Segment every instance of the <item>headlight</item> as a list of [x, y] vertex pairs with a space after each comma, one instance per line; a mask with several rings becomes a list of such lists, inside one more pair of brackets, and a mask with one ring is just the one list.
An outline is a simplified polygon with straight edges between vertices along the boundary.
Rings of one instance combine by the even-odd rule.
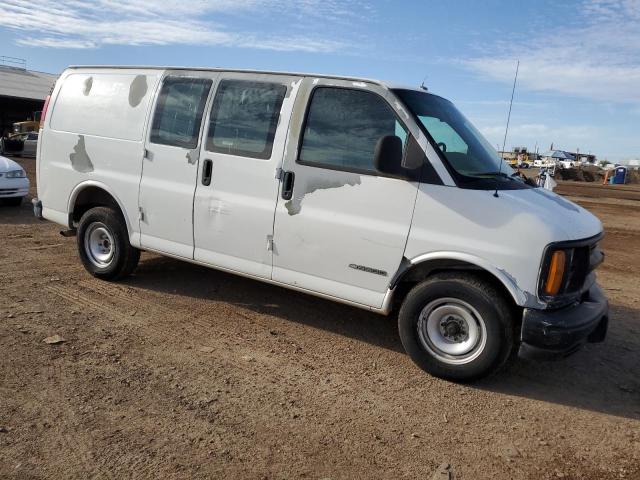
[[549, 245], [546, 250], [540, 272], [538, 288], [539, 296], [542, 300], [558, 305], [572, 301], [582, 292], [586, 281], [592, 271], [602, 262], [604, 256], [597, 243], [601, 239], [602, 233], [598, 236], [576, 241], [560, 242]]
[[22, 170], [16, 170], [7, 172], [6, 174], [6, 178], [24, 178], [26, 175], [25, 171], [21, 169]]
[[549, 296], [554, 296], [558, 294], [562, 285], [566, 268], [566, 263], [567, 256], [564, 250], [556, 250], [551, 254], [547, 274], [543, 286], [544, 293]]

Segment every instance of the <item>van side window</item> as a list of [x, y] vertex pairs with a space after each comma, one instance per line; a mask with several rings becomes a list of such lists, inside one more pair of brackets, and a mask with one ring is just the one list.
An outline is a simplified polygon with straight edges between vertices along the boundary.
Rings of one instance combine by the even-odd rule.
[[209, 151], [260, 159], [270, 159], [272, 151], [273, 143], [281, 107], [286, 91], [286, 86], [281, 84], [236, 80], [222, 80], [219, 85], [213, 102], [209, 125], [206, 148]]
[[328, 168], [366, 173], [377, 173], [374, 164], [374, 150], [379, 139], [388, 135], [398, 135], [406, 146], [407, 130], [397, 119], [395, 113], [383, 98], [373, 92], [343, 88], [319, 87], [314, 91], [307, 115], [299, 158], [300, 163]]
[[212, 81], [208, 79], [177, 77], [168, 77], [164, 80], [158, 100], [153, 120], [150, 141], [153, 143], [192, 149], [197, 147], [200, 128], [205, 104]]

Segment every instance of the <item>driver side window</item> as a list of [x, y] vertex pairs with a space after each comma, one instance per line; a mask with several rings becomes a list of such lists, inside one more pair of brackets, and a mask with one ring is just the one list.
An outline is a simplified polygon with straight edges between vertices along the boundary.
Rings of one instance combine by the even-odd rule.
[[378, 141], [384, 136], [393, 135], [399, 136], [405, 147], [408, 134], [405, 128], [397, 119], [395, 113], [383, 98], [371, 92], [347, 88], [327, 87], [317, 87], [313, 93], [306, 119], [298, 163], [324, 168], [373, 174], [378, 174], [374, 164], [374, 152]]

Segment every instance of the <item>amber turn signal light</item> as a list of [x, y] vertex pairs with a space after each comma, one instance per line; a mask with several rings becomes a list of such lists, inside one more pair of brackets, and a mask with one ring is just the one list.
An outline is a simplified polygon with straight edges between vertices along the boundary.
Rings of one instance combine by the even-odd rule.
[[557, 250], [552, 255], [546, 280], [544, 290], [545, 294], [552, 296], [557, 294], [561, 287], [565, 271], [566, 255], [563, 250]]

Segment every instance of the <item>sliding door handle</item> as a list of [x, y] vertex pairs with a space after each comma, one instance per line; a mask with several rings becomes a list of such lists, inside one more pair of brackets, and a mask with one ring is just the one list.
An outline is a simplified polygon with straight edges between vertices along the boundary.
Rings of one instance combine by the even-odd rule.
[[289, 200], [292, 198], [295, 178], [295, 173], [291, 171], [286, 171], [283, 175], [282, 180], [282, 184], [281, 197], [285, 200]]
[[203, 169], [202, 174], [201, 181], [203, 185], [208, 186], [211, 184], [213, 163], [211, 159], [206, 159], [203, 163]]

